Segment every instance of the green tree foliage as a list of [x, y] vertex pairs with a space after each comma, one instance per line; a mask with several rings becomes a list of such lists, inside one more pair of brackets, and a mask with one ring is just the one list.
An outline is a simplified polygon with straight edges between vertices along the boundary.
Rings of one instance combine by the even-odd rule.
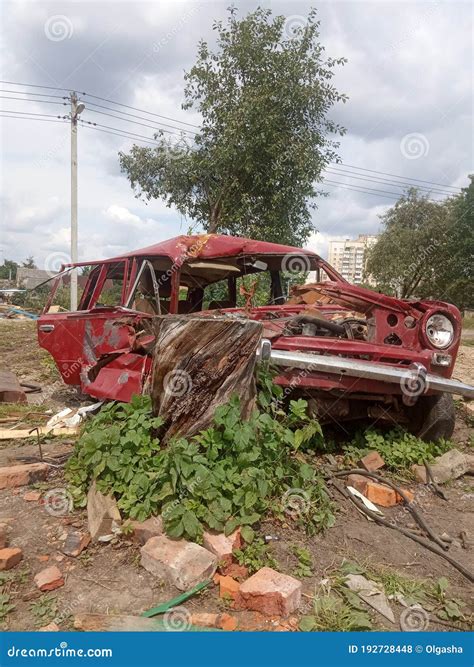
[[468, 187], [463, 189], [461, 194], [448, 200], [446, 206], [448, 214], [448, 232], [445, 247], [442, 269], [439, 274], [437, 282], [439, 295], [445, 300], [452, 301], [462, 310], [474, 307], [474, 176], [470, 176], [470, 183]]
[[17, 262], [10, 260], [5, 260], [3, 264], [0, 267], [0, 279], [11, 279], [13, 282], [16, 278], [16, 274], [18, 266]]
[[325, 167], [337, 158], [337, 143], [330, 135], [342, 135], [345, 129], [329, 119], [328, 113], [335, 104], [346, 99], [331, 83], [335, 68], [346, 60], [327, 58], [319, 41], [319, 24], [314, 10], [310, 12], [305, 26], [288, 35], [284, 16], [273, 17], [271, 11], [260, 8], [240, 19], [231, 7], [227, 21], [213, 24], [218, 38], [214, 51], [204, 40], [199, 43], [196, 63], [186, 75], [184, 109], [195, 109], [202, 115], [202, 126], [192, 143], [183, 136], [181, 140], [173, 143], [162, 135], [155, 136], [159, 144], [156, 148], [133, 147], [129, 154], [120, 153], [120, 164], [138, 195], [148, 199], [161, 198], [202, 225], [207, 231], [233, 234], [297, 245], [303, 244], [312, 230], [311, 210], [319, 193], [316, 186]]
[[392, 292], [403, 298], [408, 298], [415, 295], [419, 298], [432, 296], [436, 278], [442, 265], [447, 239], [447, 209], [444, 203], [433, 202], [413, 188], [404, 195], [381, 217], [383, 232], [378, 242], [370, 251], [368, 257], [367, 272], [372, 275], [382, 291]]
[[474, 177], [470, 176], [471, 182], [460, 194], [439, 202], [430, 201], [429, 197], [421, 194], [415, 189], [411, 189], [403, 196], [381, 217], [383, 232], [378, 242], [370, 251], [368, 257], [367, 272], [372, 275], [381, 290], [394, 293], [403, 298], [433, 298], [455, 303], [460, 309], [474, 306], [472, 285], [474, 280]]

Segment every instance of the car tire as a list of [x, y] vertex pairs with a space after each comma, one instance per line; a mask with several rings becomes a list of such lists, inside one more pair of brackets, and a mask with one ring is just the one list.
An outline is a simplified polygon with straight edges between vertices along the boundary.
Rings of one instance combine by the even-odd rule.
[[429, 396], [425, 396], [420, 398], [415, 406], [411, 409], [412, 413], [410, 417], [417, 416], [411, 423], [412, 425], [411, 431], [420, 438], [428, 442], [436, 442], [442, 439], [449, 439], [453, 434], [455, 423], [455, 407], [452, 395], [445, 393]]

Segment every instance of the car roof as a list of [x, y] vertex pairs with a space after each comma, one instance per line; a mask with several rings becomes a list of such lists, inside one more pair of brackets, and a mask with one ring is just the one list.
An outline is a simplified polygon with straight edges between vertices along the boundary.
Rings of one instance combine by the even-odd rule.
[[263, 254], [278, 255], [295, 254], [318, 258], [317, 254], [311, 251], [290, 246], [238, 237], [214, 234], [203, 234], [201, 235], [181, 235], [165, 241], [136, 250], [128, 252], [111, 260], [117, 260], [129, 257], [150, 256], [166, 256], [174, 262], [189, 258], [212, 259], [210, 258], [232, 257], [242, 255]]

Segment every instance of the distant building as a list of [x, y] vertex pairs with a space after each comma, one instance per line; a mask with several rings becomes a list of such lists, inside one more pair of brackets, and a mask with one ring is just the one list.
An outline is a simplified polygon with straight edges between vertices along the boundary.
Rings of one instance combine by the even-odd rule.
[[33, 289], [42, 283], [50, 279], [51, 275], [48, 271], [34, 268], [18, 267], [16, 277], [16, 286], [19, 288]]
[[360, 284], [364, 282], [373, 285], [373, 281], [366, 274], [367, 250], [377, 244], [378, 236], [360, 235], [356, 240], [334, 241], [329, 241], [329, 254], [328, 261], [345, 279], [354, 284]]

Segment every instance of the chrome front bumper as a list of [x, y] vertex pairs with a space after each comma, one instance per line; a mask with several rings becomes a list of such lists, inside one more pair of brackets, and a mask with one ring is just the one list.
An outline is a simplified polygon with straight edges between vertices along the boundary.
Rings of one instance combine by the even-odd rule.
[[257, 352], [257, 362], [268, 361], [278, 367], [286, 367], [310, 371], [334, 374], [340, 377], [347, 376], [398, 384], [402, 393], [409, 398], [415, 398], [425, 393], [429, 390], [437, 392], [460, 395], [470, 398], [474, 398], [474, 387], [456, 380], [444, 378], [428, 373], [426, 367], [421, 364], [415, 364], [407, 368], [400, 368], [379, 363], [346, 358], [330, 355], [321, 355], [272, 349], [270, 340], [263, 339]]

